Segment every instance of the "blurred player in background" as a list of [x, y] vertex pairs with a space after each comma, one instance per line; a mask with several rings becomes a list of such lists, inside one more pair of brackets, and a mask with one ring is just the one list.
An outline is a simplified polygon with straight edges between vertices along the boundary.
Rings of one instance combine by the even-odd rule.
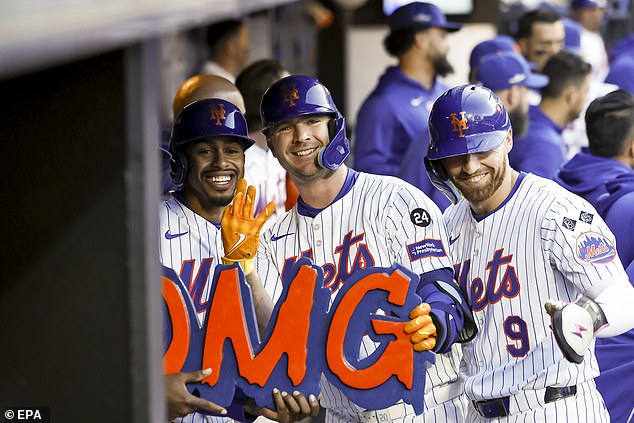
[[387, 52], [398, 59], [398, 65], [389, 67], [381, 77], [377, 86], [363, 103], [358, 113], [355, 130], [354, 169], [368, 173], [397, 176], [417, 187], [433, 200], [441, 209], [448, 205], [447, 200], [434, 189], [419, 163], [428, 145], [427, 120], [433, 101], [449, 87], [439, 78], [454, 71], [447, 59], [448, 50], [447, 33], [460, 30], [461, 24], [448, 22], [438, 7], [430, 3], [412, 2], [397, 9], [388, 18], [390, 33], [383, 42]]
[[252, 63], [239, 74], [236, 80], [236, 85], [245, 100], [246, 111], [245, 116], [249, 130], [249, 135], [255, 142], [254, 146], [246, 151], [245, 168], [245, 178], [249, 184], [256, 186], [256, 213], [258, 213], [271, 201], [276, 202], [276, 210], [269, 222], [273, 222], [277, 216], [285, 212], [287, 195], [286, 182], [286, 172], [269, 150], [266, 142], [266, 138], [261, 131], [260, 105], [263, 94], [272, 83], [290, 74], [277, 60], [264, 59]]

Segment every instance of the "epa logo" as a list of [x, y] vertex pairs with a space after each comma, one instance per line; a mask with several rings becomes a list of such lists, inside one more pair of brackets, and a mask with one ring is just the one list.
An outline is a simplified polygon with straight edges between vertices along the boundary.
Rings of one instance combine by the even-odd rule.
[[4, 415], [5, 419], [5, 422], [15, 421], [26, 422], [49, 422], [49, 417], [50, 413], [48, 408], [41, 407], [21, 408], [14, 407], [5, 409]]

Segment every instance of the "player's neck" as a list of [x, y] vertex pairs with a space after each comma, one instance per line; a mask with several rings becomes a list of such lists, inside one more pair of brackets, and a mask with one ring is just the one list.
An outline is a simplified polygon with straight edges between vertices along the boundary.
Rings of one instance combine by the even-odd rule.
[[430, 90], [433, 85], [435, 77], [433, 66], [429, 61], [423, 60], [419, 57], [409, 56], [403, 56], [400, 61], [399, 64], [400, 69], [409, 77], [420, 83], [425, 89]]
[[555, 123], [561, 127], [563, 127], [569, 123], [569, 116], [570, 112], [568, 108], [564, 102], [557, 99], [542, 99], [542, 100], [539, 106], [543, 113], [548, 117]]
[[225, 207], [210, 205], [212, 204], [203, 204], [198, 197], [190, 194], [189, 196], [186, 190], [180, 198], [180, 200], [184, 202], [186, 206], [200, 216], [211, 222], [220, 222]]
[[500, 205], [504, 203], [511, 193], [520, 173], [509, 167], [508, 168], [504, 180], [500, 186], [490, 197], [483, 201], [477, 202], [470, 202], [471, 208], [476, 215], [483, 216], [497, 209]]
[[313, 208], [322, 209], [330, 205], [340, 192], [345, 182], [347, 175], [347, 167], [344, 164], [335, 171], [331, 173], [326, 177], [306, 181], [302, 181], [292, 178], [302, 199], [306, 204]]

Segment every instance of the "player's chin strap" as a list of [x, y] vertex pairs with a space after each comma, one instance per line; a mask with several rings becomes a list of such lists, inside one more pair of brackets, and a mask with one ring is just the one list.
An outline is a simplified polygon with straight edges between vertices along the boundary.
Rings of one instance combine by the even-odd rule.
[[458, 202], [462, 196], [455, 186], [450, 182], [448, 178], [441, 176], [445, 173], [440, 164], [431, 161], [425, 158], [424, 161], [425, 168], [432, 183], [439, 190], [454, 204]]
[[568, 361], [580, 364], [583, 360], [583, 356], [590, 346], [594, 338], [594, 334], [608, 323], [605, 315], [598, 303], [583, 294], [575, 302], [569, 303], [565, 303], [560, 301], [548, 300], [545, 304], [545, 308], [547, 312], [551, 317], [551, 328], [554, 334], [556, 341], [564, 356]]
[[331, 140], [327, 146], [321, 149], [318, 155], [318, 162], [321, 167], [327, 169], [334, 171], [342, 165], [350, 153], [350, 143], [346, 136], [346, 131], [345, 118], [339, 114], [338, 116], [330, 121], [329, 126], [329, 131]]

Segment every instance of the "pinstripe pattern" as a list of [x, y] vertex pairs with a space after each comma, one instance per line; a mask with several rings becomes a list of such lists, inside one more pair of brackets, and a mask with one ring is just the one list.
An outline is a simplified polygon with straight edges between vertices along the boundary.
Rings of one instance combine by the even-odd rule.
[[[202, 290], [200, 297], [201, 305], [208, 302], [214, 267], [219, 263], [223, 253], [223, 247], [219, 229], [210, 222], [195, 213], [174, 197], [171, 197], [161, 203], [159, 209], [160, 235], [160, 257], [162, 264], [174, 270], [183, 280], [192, 293], [198, 276]], [[193, 413], [173, 421], [185, 423], [211, 423], [232, 422], [233, 419], [208, 416], [197, 413]], [[193, 259], [193, 270], [191, 280], [186, 280], [181, 273], [182, 269]], [[208, 276], [201, 269], [201, 263], [206, 259], [211, 259], [211, 265]], [[198, 312], [197, 315], [200, 326], [204, 322], [205, 312]], [[170, 235], [165, 236], [168, 231]], [[175, 238], [166, 239], [171, 236]], [[196, 298], [193, 299], [196, 305]]]
[[[302, 253], [312, 249], [313, 262], [325, 269], [325, 279], [338, 288], [353, 271], [370, 266], [389, 266], [397, 262], [418, 274], [452, 265], [448, 257], [429, 257], [410, 261], [406, 245], [426, 239], [440, 239], [447, 250], [447, 237], [440, 212], [433, 202], [416, 188], [396, 178], [360, 173], [356, 182], [349, 192], [312, 218], [300, 215], [296, 206], [277, 220], [273, 226], [263, 233], [256, 268], [268, 292], [276, 302], [281, 292], [280, 278], [286, 260], [300, 257]], [[455, 384], [461, 350], [457, 347], [451, 353], [437, 356], [436, 365], [428, 369], [425, 396], [426, 407], [433, 407], [450, 399], [461, 391], [460, 386]], [[347, 399], [342, 392], [322, 378], [322, 405], [328, 409], [327, 422], [366, 421], [358, 415], [364, 411]], [[422, 208], [430, 214], [433, 223], [426, 227], [413, 225], [409, 213], [416, 208]], [[403, 416], [389, 421], [414, 421], [414, 414], [412, 408], [401, 403], [393, 406], [405, 410], [394, 414]], [[357, 240], [350, 247], [346, 263], [338, 263], [344, 252], [345, 239]], [[362, 346], [359, 357], [365, 357], [376, 349], [371, 341]], [[463, 413], [461, 409], [445, 413], [440, 419], [431, 421], [455, 421], [450, 416]], [[458, 389], [431, 389], [454, 384]], [[445, 406], [455, 409], [455, 404], [450, 401]], [[338, 293], [334, 290], [331, 302]], [[424, 421], [419, 416], [416, 421]]]
[[[603, 402], [592, 380], [599, 373], [593, 347], [579, 366], [564, 360], [549, 327], [550, 320], [543, 307], [548, 298], [571, 301], [594, 284], [613, 279], [620, 272], [616, 263], [592, 264], [580, 260], [575, 253], [578, 236], [587, 231], [598, 232], [613, 241], [614, 237], [594, 209], [585, 201], [550, 181], [528, 174], [516, 184], [516, 190], [505, 203], [492, 213], [477, 219], [473, 216], [468, 203], [464, 199], [444, 213], [451, 240], [458, 238], [451, 247], [452, 257], [460, 263], [456, 266], [461, 284], [465, 284], [479, 332], [475, 339], [463, 346], [466, 369], [465, 392], [470, 400], [480, 400], [511, 396], [530, 409], [538, 409], [511, 421], [603, 421]], [[533, 391], [550, 386], [569, 386], [588, 382], [583, 397], [579, 394], [575, 398], [544, 407], [543, 400], [532, 395]], [[589, 414], [585, 418], [581, 409], [572, 419], [561, 417], [559, 413], [570, 412], [583, 401]], [[505, 262], [498, 267], [494, 285], [487, 289], [488, 278], [495, 267], [494, 256]], [[592, 224], [579, 221], [581, 211], [593, 214]], [[574, 229], [563, 228], [564, 217], [577, 220]], [[484, 292], [477, 291], [481, 279]], [[470, 420], [477, 413], [472, 409], [469, 414]], [[518, 292], [513, 291], [513, 286], [520, 287]], [[500, 297], [499, 292], [508, 292]], [[483, 301], [486, 292], [488, 301]]]

